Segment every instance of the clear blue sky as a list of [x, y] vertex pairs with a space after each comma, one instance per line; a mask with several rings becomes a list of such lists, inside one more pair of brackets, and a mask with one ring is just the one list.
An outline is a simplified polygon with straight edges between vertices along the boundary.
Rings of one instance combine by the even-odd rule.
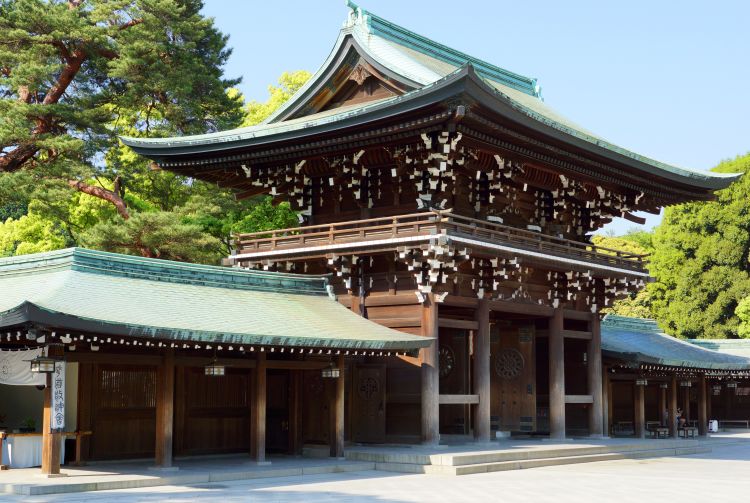
[[[653, 0], [649, 1], [541, 0], [526, 2], [495, 0], [362, 0], [358, 3], [365, 9], [427, 37], [517, 73], [538, 78], [545, 102], [581, 125], [619, 145], [656, 159], [684, 167], [707, 170], [721, 160], [750, 152], [750, 1], [734, 0]], [[229, 45], [235, 49], [225, 70], [228, 76], [244, 78], [240, 88], [248, 99], [266, 100], [268, 87], [284, 71], [303, 69], [314, 72], [328, 55], [347, 13], [343, 0], [293, 0], [279, 1], [237, 0], [205, 0], [204, 14], [214, 17], [219, 29], [230, 36]], [[628, 222], [616, 222], [613, 229], [621, 233], [634, 225]], [[657, 217], [648, 219], [647, 227], [659, 223]]]

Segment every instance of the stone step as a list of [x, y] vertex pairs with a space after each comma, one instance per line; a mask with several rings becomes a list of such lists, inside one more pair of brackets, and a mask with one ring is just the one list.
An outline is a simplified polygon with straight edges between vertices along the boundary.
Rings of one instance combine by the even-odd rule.
[[671, 456], [687, 455], [711, 452], [711, 448], [706, 446], [694, 446], [690, 447], [677, 447], [592, 454], [562, 456], [481, 463], [469, 465], [428, 465], [405, 463], [375, 463], [376, 470], [404, 473], [417, 473], [447, 475], [463, 475], [543, 467], [627, 459], [638, 459]]
[[551, 444], [543, 447], [537, 446], [530, 448], [501, 448], [497, 449], [477, 448], [473, 451], [457, 452], [420, 452], [419, 447], [413, 450], [403, 449], [391, 451], [387, 449], [379, 450], [365, 450], [349, 449], [346, 453], [347, 459], [359, 461], [379, 463], [384, 465], [395, 464], [423, 465], [428, 466], [460, 466], [502, 462], [523, 461], [538, 459], [548, 459], [561, 457], [582, 456], [641, 451], [683, 448], [690, 448], [696, 446], [697, 442], [693, 440], [670, 439], [657, 441], [649, 440], [624, 444], [586, 445], [579, 446], [569, 445], [557, 445]]

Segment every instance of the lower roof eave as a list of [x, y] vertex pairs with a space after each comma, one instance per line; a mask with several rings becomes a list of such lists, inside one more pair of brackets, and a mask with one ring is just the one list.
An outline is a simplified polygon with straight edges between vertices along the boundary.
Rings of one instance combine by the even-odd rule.
[[258, 334], [212, 332], [107, 322], [48, 310], [28, 302], [13, 309], [0, 313], [0, 330], [20, 326], [31, 324], [45, 328], [51, 331], [57, 330], [61, 336], [63, 331], [80, 332], [93, 335], [115, 337], [199, 344], [219, 344], [252, 345], [272, 347], [329, 349], [374, 352], [386, 351], [391, 352], [412, 352], [428, 346], [432, 343], [432, 338], [407, 335], [391, 340], [325, 338], [321, 337], [283, 337]]

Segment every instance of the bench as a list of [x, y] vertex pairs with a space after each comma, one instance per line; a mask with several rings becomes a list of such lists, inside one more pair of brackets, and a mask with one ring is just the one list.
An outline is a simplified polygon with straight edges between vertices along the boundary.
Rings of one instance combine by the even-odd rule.
[[718, 420], [719, 428], [725, 428], [729, 425], [736, 426], [743, 426], [747, 429], [750, 429], [750, 420]]
[[628, 421], [621, 421], [614, 424], [612, 432], [613, 436], [632, 436], [636, 433], [632, 422]]
[[655, 438], [659, 439], [664, 438], [669, 438], [669, 428], [661, 426], [655, 426], [657, 427], [648, 428], [647, 431], [651, 437], [651, 438]]
[[689, 438], [696, 438], [698, 431], [698, 427], [686, 426], [678, 428], [678, 437]]

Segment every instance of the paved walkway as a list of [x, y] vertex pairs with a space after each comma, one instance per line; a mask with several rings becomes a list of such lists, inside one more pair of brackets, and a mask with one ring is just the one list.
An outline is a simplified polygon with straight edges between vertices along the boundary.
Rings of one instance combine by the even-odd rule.
[[481, 502], [485, 501], [520, 502], [553, 502], [610, 501], [643, 503], [673, 501], [687, 502], [747, 502], [750, 494], [750, 443], [715, 446], [711, 453], [685, 457], [614, 461], [455, 477], [415, 475], [397, 475], [373, 471], [208, 484], [195, 486], [169, 486], [65, 495], [21, 497], [17, 496], [0, 496], [0, 501], [61, 502], [101, 502], [112, 503], [136, 501], [155, 502], [220, 501], [224, 503], [249, 501], [304, 502], [363, 502], [367, 503], [404, 502]]

